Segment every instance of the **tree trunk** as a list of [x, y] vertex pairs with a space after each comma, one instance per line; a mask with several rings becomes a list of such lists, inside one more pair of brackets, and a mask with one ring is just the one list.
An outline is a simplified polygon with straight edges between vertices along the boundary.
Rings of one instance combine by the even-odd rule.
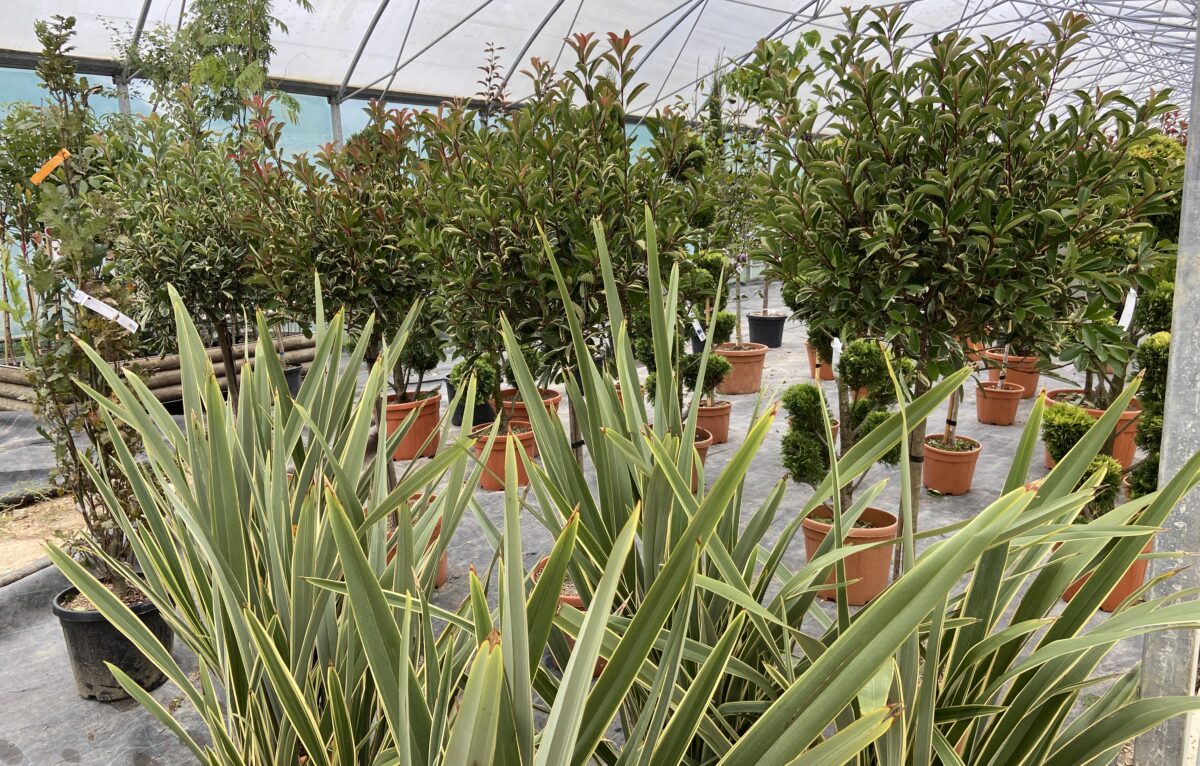
[[[925, 452], [925, 439], [927, 427], [927, 420], [921, 420], [914, 428], [909, 437], [909, 464], [908, 468], [910, 481], [909, 494], [911, 518], [911, 531], [914, 535], [918, 530], [919, 509], [922, 492], [922, 477]], [[903, 570], [903, 545], [897, 545], [895, 551], [893, 578], [899, 577]], [[902, 539], [908, 526], [905, 514], [902, 512], [897, 514], [898, 518], [897, 537]], [[928, 387], [919, 379], [914, 387], [913, 398], [915, 399], [925, 393]]]
[[961, 388], [951, 396], [948, 403], [944, 431], [942, 437], [943, 447], [950, 449], [956, 442], [956, 435], [957, 419], [960, 406], [960, 398], [962, 394]]
[[233, 350], [233, 343], [228, 325], [223, 315], [215, 314], [212, 319], [218, 338], [218, 342], [226, 375], [225, 376], [229, 399], [236, 413], [238, 405], [239, 382]]

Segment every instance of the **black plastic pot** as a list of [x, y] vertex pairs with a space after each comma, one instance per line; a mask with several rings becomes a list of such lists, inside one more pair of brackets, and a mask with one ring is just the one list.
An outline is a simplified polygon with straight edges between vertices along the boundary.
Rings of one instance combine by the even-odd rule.
[[[71, 586], [58, 594], [52, 601], [52, 609], [61, 624], [78, 693], [81, 697], [106, 702], [124, 699], [130, 697], [112, 675], [105, 663], [111, 663], [148, 691], [157, 688], [166, 680], [165, 675], [138, 649], [96, 610], [78, 611], [63, 608], [61, 604], [75, 596], [77, 589]], [[173, 647], [174, 635], [156, 606], [147, 602], [130, 607], [168, 651]]]
[[[495, 412], [490, 405], [485, 401], [475, 403], [472, 421], [474, 425], [489, 423], [495, 420]], [[452, 424], [457, 427], [462, 425], [465, 401], [460, 400], [456, 405], [451, 417]], [[447, 379], [446, 384], [449, 398], [452, 402], [457, 393], [455, 386]], [[477, 396], [481, 393], [477, 391]]]
[[751, 312], [747, 314], [750, 342], [763, 344], [770, 348], [776, 348], [781, 347], [787, 315], [783, 313], [771, 313], [767, 314]]
[[291, 395], [294, 399], [299, 393], [302, 381], [302, 365], [293, 365], [284, 368], [284, 377]]

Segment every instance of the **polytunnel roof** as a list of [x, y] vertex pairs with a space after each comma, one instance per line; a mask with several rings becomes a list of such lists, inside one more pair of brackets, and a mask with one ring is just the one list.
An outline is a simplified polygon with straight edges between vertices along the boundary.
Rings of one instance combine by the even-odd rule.
[[[640, 113], [680, 96], [689, 97], [707, 73], [747, 54], [761, 37], [793, 39], [805, 30], [817, 29], [825, 40], [842, 29], [842, 6], [864, 6], [861, 0], [426, 0], [313, 0], [311, 13], [290, 0], [275, 0], [273, 11], [288, 28], [275, 34], [271, 73], [287, 89], [333, 96], [334, 100], [387, 93], [402, 97], [466, 97], [475, 94], [486, 44], [500, 45], [513, 99], [527, 95], [529, 85], [519, 72], [533, 55], [564, 66], [569, 62], [563, 43], [569, 32], [633, 32], [642, 49], [638, 56], [639, 80], [650, 85], [630, 107]], [[1177, 102], [1185, 101], [1191, 84], [1196, 0], [903, 0], [916, 44], [941, 31], [957, 28], [992, 37], [1014, 34], [1039, 40], [1047, 37], [1042, 24], [1069, 10], [1087, 14], [1093, 23], [1088, 43], [1059, 92], [1092, 85], [1119, 86], [1134, 96], [1173, 86]], [[0, 28], [0, 65], [31, 61], [38, 48], [33, 31], [34, 20], [56, 14], [77, 16], [76, 56], [115, 67], [120, 57], [113, 29], [125, 32], [179, 23], [182, 0], [2, 0], [5, 10]]]

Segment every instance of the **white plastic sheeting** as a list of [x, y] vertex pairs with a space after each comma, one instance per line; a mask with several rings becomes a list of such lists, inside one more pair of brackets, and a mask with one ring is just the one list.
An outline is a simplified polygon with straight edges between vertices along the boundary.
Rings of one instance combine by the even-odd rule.
[[[827, 39], [842, 29], [842, 5], [863, 5], [862, 0], [529, 0], [313, 0], [311, 13], [287, 0], [275, 0], [274, 12], [288, 27], [273, 40], [278, 51], [270, 69], [274, 77], [329, 86], [346, 98], [360, 89], [435, 96], [469, 96], [476, 93], [485, 44], [503, 47], [502, 62], [512, 73], [508, 92], [517, 99], [529, 92], [527, 82], [519, 72], [532, 55], [567, 67], [572, 56], [562, 43], [571, 32], [634, 32], [643, 48], [639, 56], [639, 80], [650, 85], [633, 107], [635, 112], [695, 94], [695, 83], [716, 67], [747, 53], [764, 35], [792, 39], [802, 31], [815, 28]], [[1028, 38], [1045, 38], [1041, 23], [1069, 10], [1088, 14], [1094, 25], [1087, 49], [1059, 88], [1064, 92], [1101, 83], [1137, 94], [1170, 86], [1187, 92], [1191, 77], [1195, 0], [906, 0], [915, 42], [954, 27], [992, 36], [1016, 33]], [[179, 23], [180, 0], [0, 0], [0, 50], [37, 52], [33, 21], [56, 14], [78, 17], [77, 56], [105, 60], [119, 59], [114, 30], [130, 34], [144, 10], [146, 28]]]

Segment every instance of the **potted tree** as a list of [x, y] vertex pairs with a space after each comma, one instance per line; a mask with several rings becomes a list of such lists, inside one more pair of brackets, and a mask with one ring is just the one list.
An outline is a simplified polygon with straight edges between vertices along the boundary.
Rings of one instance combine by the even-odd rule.
[[[465, 359], [460, 360], [454, 364], [445, 382], [450, 400], [459, 396], [459, 391], [465, 391], [469, 377], [474, 375], [478, 392], [494, 391], [497, 372], [484, 358], [480, 357], [472, 361]], [[475, 402], [472, 414], [472, 422], [477, 424], [492, 422], [495, 417], [495, 411], [489, 402], [481, 398]], [[452, 414], [451, 421], [454, 426], [462, 426], [466, 401], [460, 399]]]
[[[809, 110], [800, 100], [802, 91], [783, 77], [772, 78], [775, 107], [760, 121], [772, 161], [761, 205], [764, 243], [783, 278], [791, 283], [799, 320], [836, 328], [840, 336], [886, 338], [896, 356], [916, 363], [915, 396], [964, 364], [960, 338], [990, 338], [1035, 357], [1048, 358], [1062, 331], [1085, 317], [1095, 289], [1119, 293], [1130, 282], [1124, 238], [1164, 203], [1165, 193], [1137, 180], [1147, 172], [1127, 151], [1156, 129], [1151, 123], [1170, 106], [1161, 93], [1133, 109], [1123, 108], [1128, 98], [1114, 89], [1087, 94], [1088, 106], [1045, 122], [1053, 84], [1086, 33], [1087, 19], [1074, 13], [1049, 26], [1052, 40], [1042, 45], [1019, 41], [979, 44], [955, 31], [929, 41], [932, 58], [906, 55], [904, 9], [862, 9], [847, 13], [847, 31], [820, 54], [830, 82], [814, 89], [822, 108]], [[920, 424], [910, 436], [912, 506], [917, 509], [927, 426]], [[1031, 335], [1035, 348], [1017, 349], [1014, 342]], [[1011, 116], [998, 129], [995, 113]], [[830, 120], [818, 131], [817, 118]]]
[[[31, 113], [52, 133], [63, 152], [40, 172], [36, 165], [27, 167], [23, 190], [28, 199], [36, 199], [44, 233], [21, 245], [29, 257], [22, 265], [33, 300], [18, 306], [27, 369], [34, 392], [34, 411], [41, 432], [55, 447], [53, 481], [74, 503], [83, 517], [86, 532], [68, 543], [70, 552], [132, 610], [168, 650], [174, 637], [160, 613], [125, 576], [133, 567], [133, 553], [112, 506], [119, 505], [122, 517], [139, 520], [138, 502], [129, 483], [109, 473], [121, 449], [137, 454], [139, 442], [127, 428], [115, 435], [107, 429], [101, 407], [89, 390], [105, 395], [110, 389], [77, 341], [89, 343], [107, 364], [116, 365], [130, 358], [136, 342], [126, 318], [121, 325], [96, 309], [102, 306], [125, 315], [135, 313], [128, 287], [115, 276], [116, 204], [99, 179], [118, 171], [110, 162], [109, 146], [122, 126], [98, 122], [88, 102], [100, 89], [79, 76], [68, 52], [75, 25], [73, 16], [37, 22], [36, 32], [43, 49], [37, 68], [48, 102]], [[53, 597], [52, 608], [62, 627], [79, 695], [107, 702], [128, 696], [107, 667], [110, 662], [143, 688], [154, 689], [166, 679], [162, 672], [95, 608], [93, 603], [72, 586]]]
[[[822, 388], [813, 383], [797, 384], [785, 390], [781, 403], [788, 417], [788, 429], [782, 440], [783, 464], [794, 481], [816, 487], [828, 472], [831, 457], [841, 457], [861, 439], [889, 418], [888, 408], [895, 399], [883, 352], [877, 343], [860, 340], [848, 344], [841, 357], [838, 370], [839, 418], [832, 421], [831, 434], [836, 443], [826, 443], [822, 408], [829, 410]], [[861, 551], [848, 557], [845, 564], [847, 579], [858, 580], [846, 588], [849, 604], [865, 604], [886, 588], [892, 556], [890, 548], [885, 546]], [[884, 509], [866, 508], [847, 536], [846, 543], [859, 544], [894, 538], [898, 532], [897, 517]], [[802, 521], [807, 555], [811, 558], [833, 527], [828, 521], [832, 513], [828, 506], [822, 506]], [[845, 485], [839, 493], [842, 508], [851, 507], [854, 493], [865, 479], [865, 473]], [[895, 466], [901, 457], [898, 444], [883, 457], [883, 463]], [[835, 590], [820, 591], [821, 598], [835, 598]]]
[[731, 366], [727, 360], [719, 356], [711, 356], [707, 361], [703, 380], [698, 380], [700, 364], [700, 355], [692, 354], [685, 359], [681, 376], [683, 385], [694, 394], [692, 402], [697, 409], [697, 426], [711, 434], [712, 444], [721, 444], [728, 441], [730, 418], [733, 404], [729, 400], [716, 400], [716, 392], [721, 383], [731, 370]]
[[366, 361], [372, 364], [414, 304], [420, 303], [421, 313], [391, 373], [391, 391], [384, 415], [388, 434], [410, 422], [393, 456], [397, 461], [432, 456], [438, 448], [441, 398], [440, 386], [426, 387], [425, 376], [443, 359], [443, 308], [435, 292], [436, 260], [426, 246], [428, 219], [421, 214], [426, 204], [418, 173], [425, 127], [412, 111], [389, 109], [374, 101], [368, 108], [368, 124], [342, 146], [324, 146], [314, 160], [303, 154], [288, 156], [281, 147], [282, 123], [272, 115], [270, 98], [251, 101], [253, 134], [246, 137], [241, 152], [243, 193], [253, 214], [240, 219], [255, 252], [255, 265], [279, 314], [296, 318], [312, 315], [312, 293], [294, 289], [300, 275], [320, 274], [325, 305], [345, 312], [348, 327], [355, 332], [370, 331]]

